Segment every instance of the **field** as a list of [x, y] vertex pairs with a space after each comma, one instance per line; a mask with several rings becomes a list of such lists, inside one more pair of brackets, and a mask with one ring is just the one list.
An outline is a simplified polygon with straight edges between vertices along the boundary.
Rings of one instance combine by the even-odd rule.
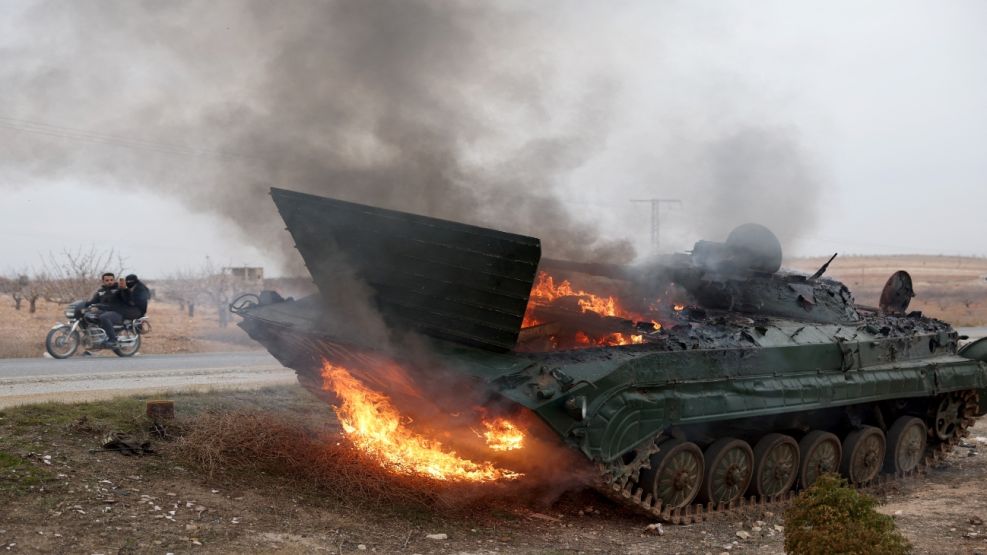
[[[388, 477], [370, 463], [355, 466], [330, 410], [297, 386], [257, 391], [174, 395], [178, 420], [169, 426], [167, 440], [149, 433], [141, 398], [125, 398], [92, 404], [27, 406], [0, 411], [0, 548], [15, 552], [149, 552], [508, 553], [782, 553], [784, 533], [782, 509], [716, 518], [695, 526], [664, 526], [663, 536], [645, 529], [653, 520], [624, 510], [590, 490], [576, 488], [553, 495], [524, 482], [467, 495], [444, 483]], [[987, 549], [983, 519], [987, 517], [987, 456], [976, 450], [987, 438], [971, 437], [969, 447], [962, 447], [926, 476], [872, 491], [882, 503], [880, 510], [893, 516], [918, 553], [978, 553]], [[115, 431], [150, 440], [156, 454], [140, 457], [99, 450], [107, 434]], [[243, 415], [243, 425], [214, 417], [218, 413]], [[978, 422], [972, 436], [987, 435], [987, 427]], [[244, 436], [242, 427], [265, 423]], [[256, 412], [274, 405], [281, 408], [277, 413]]]

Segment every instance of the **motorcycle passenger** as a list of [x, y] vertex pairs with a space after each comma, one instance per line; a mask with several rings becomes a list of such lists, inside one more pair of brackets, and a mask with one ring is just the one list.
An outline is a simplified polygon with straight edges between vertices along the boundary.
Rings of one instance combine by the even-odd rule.
[[120, 312], [125, 319], [134, 320], [145, 315], [147, 311], [147, 307], [150, 296], [150, 292], [146, 285], [141, 282], [135, 274], [128, 274], [120, 283], [119, 288], [119, 297], [122, 306]]

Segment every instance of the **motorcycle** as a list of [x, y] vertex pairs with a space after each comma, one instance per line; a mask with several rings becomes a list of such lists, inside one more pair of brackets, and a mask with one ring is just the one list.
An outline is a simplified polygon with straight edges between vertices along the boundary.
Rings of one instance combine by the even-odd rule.
[[53, 358], [64, 359], [73, 356], [81, 345], [85, 352], [110, 348], [119, 357], [129, 357], [135, 355], [140, 349], [142, 336], [151, 330], [147, 316], [131, 320], [124, 320], [121, 325], [114, 326], [117, 336], [117, 347], [106, 346], [107, 334], [99, 325], [99, 310], [97, 306], [85, 308], [85, 301], [76, 301], [65, 308], [64, 314], [69, 322], [56, 324], [48, 332], [45, 341], [46, 350]]

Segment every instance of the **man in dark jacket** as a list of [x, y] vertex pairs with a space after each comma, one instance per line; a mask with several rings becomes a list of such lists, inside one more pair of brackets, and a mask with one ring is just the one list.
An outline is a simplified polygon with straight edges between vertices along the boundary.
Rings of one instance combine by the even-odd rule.
[[95, 304], [109, 304], [113, 302], [113, 298], [118, 294], [118, 284], [114, 273], [107, 272], [101, 275], [101, 286], [94, 294], [92, 298], [85, 303], [85, 308]]
[[133, 273], [120, 280], [116, 293], [108, 297], [106, 301], [99, 303], [102, 310], [99, 316], [100, 327], [104, 330], [107, 336], [106, 347], [114, 348], [118, 346], [114, 326], [122, 324], [124, 319], [132, 320], [141, 317], [146, 313], [148, 301], [150, 296], [148, 289]]

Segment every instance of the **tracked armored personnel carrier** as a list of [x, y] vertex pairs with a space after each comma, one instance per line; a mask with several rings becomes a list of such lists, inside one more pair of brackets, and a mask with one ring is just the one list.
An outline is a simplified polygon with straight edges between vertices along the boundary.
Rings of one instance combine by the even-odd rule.
[[[694, 520], [710, 512], [786, 499], [825, 472], [839, 472], [857, 486], [915, 474], [950, 450], [982, 411], [978, 402], [987, 385], [987, 343], [979, 341], [960, 348], [960, 337], [948, 324], [906, 309], [913, 293], [907, 272], [892, 275], [878, 308], [859, 306], [843, 284], [824, 277], [825, 266], [812, 276], [781, 271], [781, 246], [771, 232], [758, 225], [742, 225], [723, 242], [699, 241], [691, 253], [666, 256], [634, 268], [541, 259], [539, 239], [273, 188], [272, 196], [321, 294], [289, 301], [272, 292], [241, 298], [231, 308], [243, 318], [239, 325], [283, 363], [296, 370], [301, 384], [324, 396], [320, 370], [325, 361], [362, 369], [371, 379], [383, 360], [405, 363], [424, 377], [461, 376], [490, 402], [507, 402], [536, 414], [561, 441], [584, 455], [598, 470], [600, 487], [618, 500], [672, 521]], [[354, 315], [339, 314], [342, 283], [355, 282], [387, 332], [412, 335], [415, 340], [383, 338], [356, 325]], [[617, 295], [589, 293], [573, 284], [576, 276]]]

